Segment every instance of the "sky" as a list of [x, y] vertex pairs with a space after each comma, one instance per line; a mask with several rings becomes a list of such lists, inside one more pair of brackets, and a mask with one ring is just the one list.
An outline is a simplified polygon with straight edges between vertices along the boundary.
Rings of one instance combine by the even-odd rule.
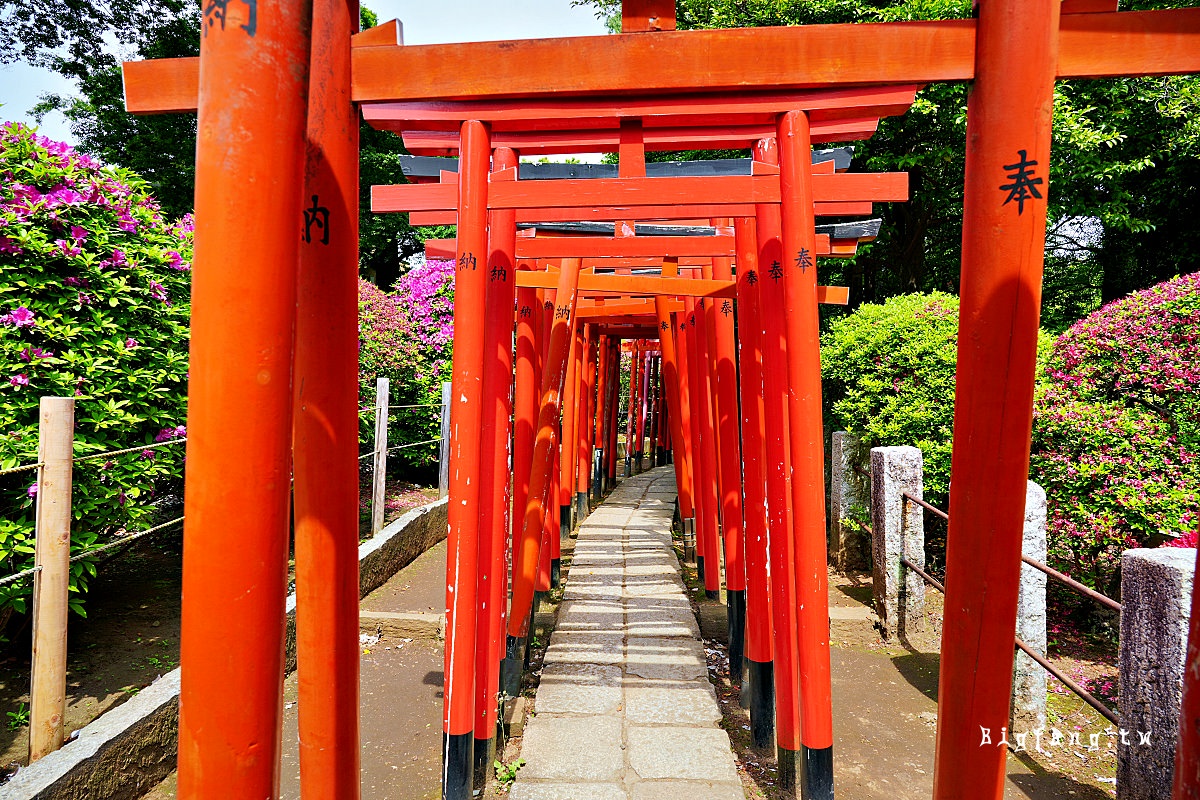
[[[596, 35], [607, 33], [603, 23], [596, 18], [591, 7], [571, 7], [571, 0], [508, 0], [502, 3], [491, 0], [363, 0], [365, 6], [376, 12], [381, 22], [398, 18], [403, 22], [405, 44], [419, 44]], [[72, 83], [46, 70], [37, 69], [25, 64], [0, 65], [0, 119], [35, 123], [28, 111], [43, 93], [72, 93]], [[54, 113], [42, 120], [41, 132], [54, 139], [73, 141], [62, 114]]]

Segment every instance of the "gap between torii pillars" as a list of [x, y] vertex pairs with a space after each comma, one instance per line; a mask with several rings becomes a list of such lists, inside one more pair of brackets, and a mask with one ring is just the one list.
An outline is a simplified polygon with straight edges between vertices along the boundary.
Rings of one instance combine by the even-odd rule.
[[[285, 0], [260, 7], [254, 18], [243, 4], [230, 5], [223, 20], [206, 13], [201, 43], [196, 185], [195, 267], [193, 275], [187, 454], [189, 477], [185, 491], [184, 560], [181, 647], [182, 674], [179, 729], [179, 797], [276, 797], [281, 746], [284, 616], [286, 595], [293, 404], [292, 380], [303, 181], [302, 169], [279, 169], [279, 164], [304, 164], [312, 3]], [[231, 145], [230, 128], [240, 131]]]
[[[681, 370], [677, 357], [675, 332], [666, 297], [655, 295], [654, 302], [660, 334], [662, 390], [659, 401], [660, 436], [662, 421], [672, 426], [672, 442], [677, 449], [672, 458], [676, 477], [678, 504], [686, 556], [688, 548], [695, 546], [695, 524], [689, 465], [685, 444], [688, 415], [687, 407], [686, 388], [681, 379]], [[669, 258], [663, 262], [662, 273], [665, 277], [678, 275], [678, 264]]]
[[950, 501], [952, 513], [947, 542], [945, 614], [940, 665], [934, 792], [936, 800], [986, 800], [1003, 796], [1007, 749], [979, 744], [981, 727], [997, 730], [1008, 724], [1026, 484], [1028, 473], [1046, 216], [1060, 4], [1057, 0], [981, 0], [976, 36], [975, 75], [968, 106], [960, 308]]
[[355, 800], [360, 796], [359, 700], [358, 437], [358, 334], [357, 330], [359, 114], [350, 97], [350, 36], [359, 29], [358, 0], [315, 0], [305, 172], [304, 234], [300, 245], [295, 356], [294, 463], [297, 670], [300, 785], [303, 797]]
[[448, 508], [443, 743], [443, 800], [470, 800], [473, 770], [475, 663], [477, 616], [477, 577], [479, 570], [480, 443], [482, 436], [485, 321], [479, 310], [486, 307], [487, 281], [487, 204], [490, 139], [487, 125], [471, 120], [462, 123], [455, 281], [455, 318], [452, 384], [449, 501]]

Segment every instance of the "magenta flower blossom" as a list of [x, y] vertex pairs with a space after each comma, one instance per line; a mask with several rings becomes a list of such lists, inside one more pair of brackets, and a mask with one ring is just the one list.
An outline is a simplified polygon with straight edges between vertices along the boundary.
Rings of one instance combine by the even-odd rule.
[[27, 489], [27, 497], [33, 498], [37, 496], [39, 488], [38, 482], [33, 482]]
[[70, 241], [63, 239], [59, 239], [55, 241], [55, 246], [62, 255], [69, 257], [79, 256], [83, 251], [74, 240]]
[[94, 298], [90, 295], [80, 292], [82, 293], [78, 293], [77, 300], [80, 306], [90, 306], [94, 302]]
[[50, 358], [54, 356], [53, 352], [44, 350], [39, 347], [25, 347], [19, 354], [20, 359], [27, 362], [31, 361], [36, 358]]
[[159, 443], [186, 436], [186, 427], [183, 425], [172, 428], [168, 427], [161, 430], [155, 437], [155, 442]]
[[88, 231], [81, 226], [73, 225], [71, 228], [71, 238], [78, 242], [82, 242], [86, 240], [88, 236]]
[[152, 297], [170, 306], [170, 303], [167, 292], [164, 286], [155, 281], [150, 281], [149, 290]]
[[0, 323], [12, 325], [17, 328], [33, 327], [36, 323], [33, 312], [24, 306], [20, 306], [8, 314], [0, 317]]
[[19, 245], [16, 240], [6, 236], [0, 236], [0, 253], [8, 253], [16, 255], [21, 255], [24, 251]]
[[179, 271], [186, 271], [190, 268], [184, 261], [181, 255], [176, 251], [168, 251], [166, 254], [168, 261], [172, 269]]
[[73, 276], [65, 279], [64, 285], [82, 288], [89, 288], [91, 283], [85, 278], [81, 278]]
[[10, 384], [14, 386], [25, 386], [29, 385], [29, 377], [23, 373], [21, 373], [10, 377]]
[[139, 341], [131, 337], [126, 339], [125, 344], [126, 349], [133, 349], [139, 346]]

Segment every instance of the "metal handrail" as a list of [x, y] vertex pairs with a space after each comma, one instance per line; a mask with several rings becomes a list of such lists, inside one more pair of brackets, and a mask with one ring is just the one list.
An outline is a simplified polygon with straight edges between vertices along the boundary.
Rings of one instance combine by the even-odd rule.
[[[1117, 715], [1093, 695], [1071, 679], [1042, 656], [1031, 648], [1018, 637], [1014, 637], [1014, 643], [1016, 647], [1026, 654], [1062, 683], [1070, 690], [1113, 724], [1119, 726], [1120, 722]], [[901, 564], [916, 573], [925, 581], [944, 594], [945, 590], [944, 585], [902, 556]]]

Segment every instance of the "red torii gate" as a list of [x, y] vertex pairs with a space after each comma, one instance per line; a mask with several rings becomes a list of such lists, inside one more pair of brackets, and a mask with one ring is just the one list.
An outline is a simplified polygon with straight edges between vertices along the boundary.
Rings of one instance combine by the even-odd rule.
[[[273, 796], [277, 774], [281, 626], [292, 411], [292, 332], [295, 328], [297, 547], [301, 658], [313, 679], [302, 707], [324, 717], [302, 746], [307, 781], [323, 797], [357, 796], [354, 705], [347, 679], [358, 668], [352, 608], [352, 487], [321, 479], [355, 449], [350, 391], [330, 373], [336, 363], [353, 363], [353, 243], [357, 129], [353, 103], [407, 99], [497, 98], [515, 94], [509, 76], [522, 75], [521, 101], [583, 94], [688, 92], [701, 74], [712, 91], [888, 82], [975, 81], [969, 108], [961, 316], [947, 589], [935, 783], [937, 798], [1000, 796], [1004, 751], [970, 746], [978, 724], [997, 726], [1007, 716], [1023, 490], [1027, 472], [1035, 345], [1045, 218], [1044, 186], [1054, 78], [1200, 71], [1200, 14], [1195, 10], [1089, 13], [1084, 2], [982, 0], [978, 20], [671, 33], [550, 41], [417, 47], [350, 46], [356, 8], [317, 0], [310, 48], [307, 4], [214, 4], [206, 9], [201, 60], [130, 65], [126, 81], [131, 110], [199, 110], [194, 297], [187, 506], [180, 795]], [[468, 181], [460, 189], [460, 233], [481, 230], [485, 212]], [[460, 408], [478, 409], [472, 374], [457, 370]], [[479, 165], [481, 125], [464, 125], [464, 155]], [[230, 719], [211, 698], [232, 694], [245, 700], [245, 714]], [[308, 139], [307, 174], [273, 168], [272, 161], [300, 165]], [[464, 283], [460, 297], [482, 307], [482, 291]], [[478, 410], [467, 413], [458, 435], [478, 430]], [[231, 566], [226, 553], [240, 551], [252, 557]], [[782, 175], [796, 178], [785, 156]], [[483, 343], [464, 330], [464, 343]]]

